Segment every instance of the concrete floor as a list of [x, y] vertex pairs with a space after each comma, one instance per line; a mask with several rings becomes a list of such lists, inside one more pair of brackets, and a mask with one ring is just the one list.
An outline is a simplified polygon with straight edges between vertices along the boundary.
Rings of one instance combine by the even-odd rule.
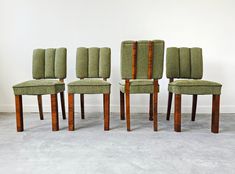
[[210, 131], [210, 115], [197, 114], [195, 122], [190, 122], [190, 114], [184, 114], [182, 121], [182, 133], [175, 133], [173, 130], [173, 118], [169, 122], [165, 120], [165, 114], [159, 114], [159, 132], [153, 132], [152, 127], [152, 122], [148, 121], [148, 114], [133, 114], [131, 122], [132, 128], [131, 132], [126, 132], [125, 121], [119, 121], [119, 113], [112, 113], [111, 118], [111, 130], [107, 132], [103, 132], [103, 118], [102, 113], [88, 113], [85, 120], [81, 120], [76, 113], [76, 131], [72, 132], [67, 132], [67, 120], [60, 119], [60, 131], [56, 132], [51, 132], [51, 118], [49, 113], [45, 113], [45, 120], [40, 121], [38, 113], [28, 113], [24, 115], [25, 131], [21, 133], [16, 133], [15, 128], [15, 117], [14, 113], [0, 113], [0, 174], [74, 174], [142, 174], [160, 173], [201, 174], [211, 173], [230, 174], [235, 174], [235, 114], [221, 114], [221, 119], [220, 134], [212, 134]]

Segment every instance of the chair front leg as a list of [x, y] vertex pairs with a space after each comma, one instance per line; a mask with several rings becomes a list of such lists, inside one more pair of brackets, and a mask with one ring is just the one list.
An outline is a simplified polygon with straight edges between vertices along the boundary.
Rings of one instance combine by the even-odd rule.
[[57, 94], [51, 94], [51, 104], [52, 120], [52, 131], [57, 131], [59, 130], [59, 126], [58, 113], [58, 105], [57, 98]]
[[150, 94], [149, 99], [149, 120], [152, 121], [153, 121], [153, 94]]
[[220, 106], [220, 95], [213, 95], [212, 108], [212, 119], [211, 128], [211, 132], [215, 133], [219, 133], [219, 122]]
[[126, 92], [125, 90], [126, 94], [126, 119], [127, 131], [131, 131], [130, 122], [130, 81], [128, 80], [126, 80], [125, 84], [125, 88]]
[[44, 120], [43, 113], [42, 100], [42, 96], [41, 95], [37, 95], [38, 105], [39, 110], [40, 120]]
[[68, 113], [69, 111], [68, 118], [68, 130], [70, 131], [74, 131], [74, 94], [72, 93], [68, 93]]
[[177, 132], [181, 132], [181, 94], [175, 94], [175, 104], [174, 119], [174, 130]]
[[193, 95], [192, 109], [192, 112], [191, 121], [195, 121], [196, 112], [197, 104], [197, 95]]
[[84, 94], [80, 94], [80, 100], [81, 114], [81, 118], [84, 119], [85, 119], [84, 108]]
[[154, 102], [153, 100], [154, 105], [153, 120], [153, 125], [154, 131], [157, 131], [158, 129], [158, 80], [154, 80], [154, 91], [153, 98]]
[[24, 131], [23, 117], [23, 113], [22, 100], [22, 95], [15, 95], [15, 99], [16, 115], [16, 122], [17, 132], [21, 132]]
[[123, 94], [120, 90], [120, 118], [121, 120], [125, 120], [125, 105], [124, 92]]
[[61, 105], [62, 113], [62, 117], [65, 121], [66, 118], [65, 105], [64, 92], [60, 92]]
[[110, 94], [103, 94], [104, 102], [104, 130], [107, 131], [109, 130], [110, 118]]

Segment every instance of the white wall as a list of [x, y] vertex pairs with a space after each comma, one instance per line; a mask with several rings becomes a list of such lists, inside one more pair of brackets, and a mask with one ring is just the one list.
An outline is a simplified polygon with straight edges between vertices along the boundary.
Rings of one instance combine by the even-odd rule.
[[[95, 0], [0, 0], [0, 112], [10, 112], [14, 111], [14, 97], [12, 88], [13, 84], [30, 79], [31, 79], [31, 70], [32, 50], [39, 47], [43, 48], [52, 47], [67, 47], [68, 51], [68, 77], [66, 83], [75, 80], [75, 60], [76, 48], [82, 46], [107, 46], [112, 48], [112, 70], [110, 82], [112, 82], [111, 111], [118, 112], [119, 100], [118, 82], [120, 79], [120, 44], [122, 40], [157, 39], [163, 39], [166, 43], [166, 47], [175, 46], [197, 46], [203, 48], [204, 58], [204, 79], [214, 80], [223, 83], [221, 103], [221, 112], [235, 112], [234, 76], [235, 72], [235, 9], [235, 0], [229, 0], [128, 0]], [[148, 96], [136, 96], [131, 97], [132, 112], [147, 112]], [[160, 112], [166, 112], [167, 96], [167, 80], [164, 72], [164, 78], [160, 80], [159, 109]], [[101, 111], [102, 97], [93, 95], [85, 98], [86, 111]], [[200, 96], [198, 102], [198, 112], [211, 112], [211, 96]], [[24, 111], [37, 111], [36, 97], [27, 97], [23, 99], [24, 105]], [[191, 97], [185, 96], [183, 99], [184, 112], [191, 112]], [[49, 97], [44, 97], [45, 111], [49, 111], [50, 102]], [[77, 95], [77, 104], [79, 99]]]

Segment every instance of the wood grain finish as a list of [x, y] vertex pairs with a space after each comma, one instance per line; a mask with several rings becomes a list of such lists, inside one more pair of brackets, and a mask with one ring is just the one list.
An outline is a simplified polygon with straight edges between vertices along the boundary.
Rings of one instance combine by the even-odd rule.
[[150, 94], [149, 99], [149, 120], [152, 121], [153, 121], [153, 94]]
[[58, 105], [57, 98], [57, 94], [51, 94], [51, 110], [52, 114], [51, 112], [52, 116], [52, 131], [57, 131], [59, 130], [59, 126], [58, 113]]
[[[172, 99], [173, 93], [169, 92], [168, 95], [168, 100], [167, 113], [166, 120], [170, 120], [171, 109], [172, 103]], [[173, 82], [174, 80], [175, 79], [171, 78], [169, 79], [169, 83]]]
[[174, 119], [174, 130], [177, 132], [181, 132], [181, 94], [175, 94], [175, 104]]
[[137, 42], [134, 42], [132, 48], [132, 79], [136, 79], [137, 69]]
[[104, 98], [103, 96], [104, 100], [104, 130], [107, 131], [109, 130], [110, 118], [110, 94], [103, 94]]
[[84, 119], [85, 119], [84, 106], [84, 94], [80, 94], [80, 100], [81, 114], [81, 118]]
[[153, 102], [153, 125], [154, 131], [157, 131], [158, 129], [158, 80], [154, 80], [154, 87]]
[[24, 131], [23, 117], [23, 113], [22, 100], [22, 96], [20, 95], [16, 95], [15, 98], [16, 114], [16, 124], [17, 132], [21, 132]]
[[42, 96], [41, 95], [37, 95], [38, 105], [39, 112], [40, 118], [40, 120], [44, 120], [43, 113], [42, 100]]
[[130, 125], [130, 82], [128, 78], [125, 82], [125, 86], [126, 100], [126, 119], [127, 131], [130, 131], [131, 130]]
[[61, 106], [62, 113], [62, 117], [65, 121], [66, 118], [65, 105], [64, 92], [60, 92]]
[[120, 118], [121, 120], [125, 120], [125, 105], [124, 92], [123, 94], [120, 90]]
[[219, 121], [220, 105], [220, 95], [213, 95], [212, 104], [212, 115], [211, 128], [211, 132], [215, 133], [219, 133]]
[[68, 130], [70, 131], [74, 131], [74, 95], [73, 93], [69, 93], [68, 96], [68, 112], [69, 110], [68, 119]]
[[192, 110], [191, 121], [195, 121], [196, 112], [197, 104], [197, 95], [195, 95], [197, 94], [193, 95], [192, 104]]
[[154, 42], [150, 41], [148, 43], [148, 79], [152, 79], [152, 74], [153, 60], [153, 43]]

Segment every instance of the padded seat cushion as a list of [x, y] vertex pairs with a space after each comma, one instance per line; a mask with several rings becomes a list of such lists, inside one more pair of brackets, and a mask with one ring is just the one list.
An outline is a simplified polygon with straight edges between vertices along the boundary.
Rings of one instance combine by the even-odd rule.
[[[134, 93], [138, 94], [136, 93], [152, 93], [154, 92], [154, 88], [153, 81], [152, 79], [134, 79], [130, 80], [130, 93], [134, 94]], [[125, 93], [125, 82], [124, 80], [120, 82], [119, 81], [120, 87], [120, 91], [123, 93]]]
[[51, 94], [55, 94], [61, 92], [62, 92], [65, 90], [65, 86], [64, 83], [57, 80], [48, 80], [42, 79], [40, 80], [32, 80], [17, 84], [18, 85], [13, 86], [15, 96], [16, 95], [40, 95]]
[[105, 94], [110, 93], [110, 88], [111, 84], [107, 81], [100, 79], [80, 79], [82, 80], [75, 81], [68, 84], [68, 91], [69, 93], [84, 94]]
[[202, 95], [210, 95], [208, 94], [220, 95], [221, 93], [221, 89], [222, 85], [219, 83], [210, 81], [202, 80], [176, 80], [176, 81], [169, 83], [168, 89], [170, 93], [171, 92], [177, 94], [187, 94], [191, 95], [195, 94]]

